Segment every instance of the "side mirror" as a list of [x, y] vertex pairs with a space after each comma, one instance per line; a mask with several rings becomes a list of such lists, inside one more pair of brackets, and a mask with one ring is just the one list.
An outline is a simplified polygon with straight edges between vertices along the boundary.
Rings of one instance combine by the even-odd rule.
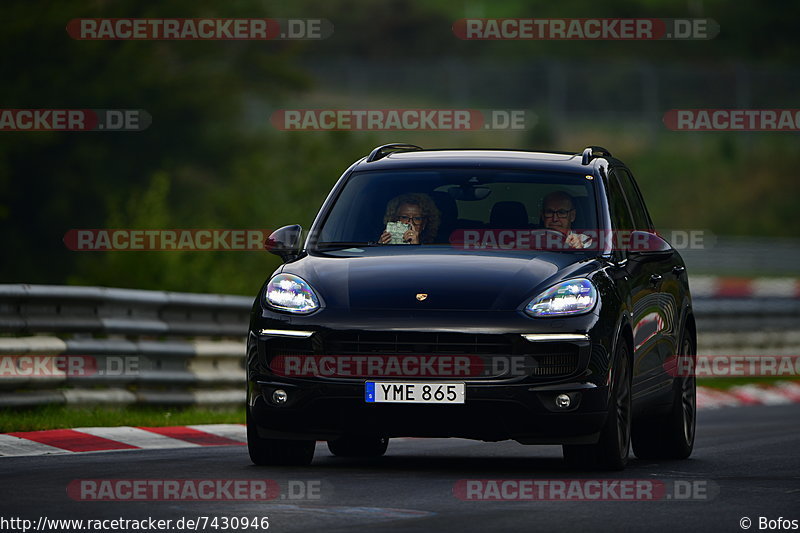
[[630, 233], [630, 239], [627, 248], [629, 256], [633, 258], [641, 258], [662, 259], [671, 255], [674, 251], [671, 245], [657, 234], [643, 231], [635, 230]]
[[280, 228], [270, 234], [264, 244], [266, 250], [279, 256], [285, 262], [291, 261], [300, 255], [302, 243], [301, 241], [302, 229], [301, 225], [289, 225]]

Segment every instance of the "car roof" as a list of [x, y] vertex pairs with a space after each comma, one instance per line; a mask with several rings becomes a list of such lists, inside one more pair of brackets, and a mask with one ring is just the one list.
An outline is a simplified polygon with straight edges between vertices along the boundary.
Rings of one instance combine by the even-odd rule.
[[582, 155], [570, 152], [543, 152], [516, 150], [492, 149], [435, 149], [431, 150], [396, 151], [373, 161], [364, 158], [355, 165], [354, 171], [417, 168], [498, 168], [547, 170], [562, 172], [591, 172], [599, 162], [612, 158], [595, 157], [586, 165], [582, 164]]

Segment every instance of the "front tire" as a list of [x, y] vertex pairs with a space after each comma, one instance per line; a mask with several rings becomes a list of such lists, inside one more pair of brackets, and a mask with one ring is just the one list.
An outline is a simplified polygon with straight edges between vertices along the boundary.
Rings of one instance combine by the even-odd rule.
[[252, 462], [257, 465], [264, 466], [306, 466], [312, 463], [315, 449], [316, 440], [295, 440], [273, 439], [259, 437], [256, 424], [247, 408], [246, 418], [247, 426], [247, 437], [248, 451]]
[[[667, 415], [649, 417], [635, 422], [633, 436], [633, 449], [636, 456], [642, 459], [686, 459], [691, 455], [695, 439], [696, 419], [696, 379], [694, 375], [686, 376], [678, 376], [673, 379], [673, 402], [670, 411]], [[695, 349], [692, 337], [687, 330], [683, 337], [679, 357], [691, 357], [694, 364]], [[693, 375], [695, 365], [690, 366]]]
[[631, 439], [631, 401], [632, 379], [629, 349], [626, 342], [621, 339], [617, 347], [613, 371], [612, 386], [612, 392], [610, 397], [607, 420], [603, 428], [598, 443], [590, 445], [562, 445], [564, 458], [568, 463], [575, 466], [591, 468], [600, 468], [610, 470], [623, 470], [627, 464], [629, 455]]

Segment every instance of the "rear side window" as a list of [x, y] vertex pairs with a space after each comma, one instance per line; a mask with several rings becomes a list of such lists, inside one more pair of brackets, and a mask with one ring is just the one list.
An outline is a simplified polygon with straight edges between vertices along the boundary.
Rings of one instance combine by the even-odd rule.
[[614, 173], [611, 173], [607, 181], [608, 200], [613, 229], [618, 231], [621, 230], [625, 231], [633, 230], [633, 220], [620, 184]]
[[612, 174], [616, 175], [627, 199], [631, 212], [634, 229], [646, 231], [653, 231], [652, 225], [640, 193], [629, 172], [624, 169], [619, 168], [614, 170]]

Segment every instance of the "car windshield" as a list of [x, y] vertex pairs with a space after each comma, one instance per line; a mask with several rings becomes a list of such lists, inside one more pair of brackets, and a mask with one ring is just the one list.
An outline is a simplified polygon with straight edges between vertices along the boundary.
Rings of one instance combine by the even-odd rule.
[[[488, 250], [513, 250], [554, 249], [545, 243], [561, 242], [556, 248], [566, 251], [589, 248], [585, 235], [598, 227], [593, 179], [585, 174], [482, 169], [437, 169], [431, 170], [373, 171], [354, 172], [349, 178], [317, 233], [318, 237], [311, 247], [321, 251], [359, 246], [399, 246], [413, 244], [459, 247]], [[565, 240], [572, 245], [563, 245]]]

